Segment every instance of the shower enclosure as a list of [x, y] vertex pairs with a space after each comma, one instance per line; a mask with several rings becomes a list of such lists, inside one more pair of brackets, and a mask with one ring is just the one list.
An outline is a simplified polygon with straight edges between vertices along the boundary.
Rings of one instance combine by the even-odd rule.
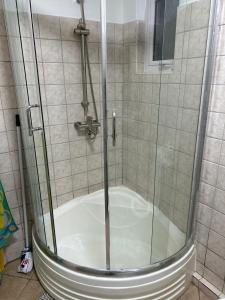
[[33, 210], [33, 242], [35, 265], [38, 277], [48, 292], [56, 299], [177, 299], [188, 285], [194, 268], [194, 221], [196, 197], [198, 191], [204, 135], [214, 58], [214, 49], [219, 0], [102, 0], [56, 1], [20, 0], [4, 0], [4, 9], [23, 134], [24, 150], [27, 166], [27, 190]]

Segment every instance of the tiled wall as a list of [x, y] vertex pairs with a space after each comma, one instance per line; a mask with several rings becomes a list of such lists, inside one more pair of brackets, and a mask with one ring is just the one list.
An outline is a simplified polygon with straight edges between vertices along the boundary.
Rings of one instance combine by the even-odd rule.
[[20, 254], [24, 247], [24, 240], [22, 227], [21, 202], [21, 196], [20, 179], [18, 161], [18, 152], [15, 121], [15, 115], [17, 111], [17, 102], [15, 93], [14, 84], [10, 60], [3, 12], [2, 7], [2, 2], [0, 2], [0, 180], [1, 180], [13, 215], [16, 222], [19, 226], [19, 231], [14, 234], [10, 239], [7, 247], [5, 250], [5, 257], [6, 261], [10, 261], [20, 256]]
[[[186, 232], [190, 197], [194, 155], [197, 130], [202, 81], [203, 75], [209, 17], [210, 1], [201, 0], [178, 8], [175, 49], [174, 70], [168, 74], [164, 72], [149, 74], [143, 73], [144, 56], [140, 54], [144, 48], [145, 39], [143, 24], [132, 22], [125, 25], [125, 53], [129, 53], [125, 68], [124, 119], [124, 144], [123, 177], [125, 183], [151, 201], [155, 199], [155, 203], [164, 213], [170, 219], [184, 232]], [[156, 153], [157, 151], [157, 161], [155, 165]], [[198, 17], [201, 10], [201, 18]]]
[[[102, 126], [95, 141], [91, 142], [83, 135], [78, 133], [74, 127], [75, 121], [84, 121], [84, 113], [81, 105], [82, 97], [82, 90], [80, 36], [76, 36], [73, 32], [78, 23], [79, 19], [42, 15], [34, 16], [38, 21], [36, 31], [36, 45], [38, 56], [40, 81], [41, 85], [46, 136], [47, 140], [52, 193], [54, 202], [56, 207], [78, 196], [92, 192], [103, 188], [103, 177]], [[111, 136], [109, 144], [109, 175], [110, 185], [120, 184], [122, 180], [122, 131], [121, 127], [122, 107], [123, 56], [123, 25], [108, 24], [108, 64], [109, 76], [108, 95], [109, 117], [109, 127], [111, 135], [112, 111], [116, 111], [117, 119], [117, 140], [116, 147], [112, 147]], [[102, 116], [100, 98], [100, 26], [99, 22], [87, 21], [87, 28], [91, 30], [88, 39], [92, 78], [99, 118], [102, 125]], [[88, 86], [89, 104], [89, 115], [95, 117], [90, 92], [90, 86]], [[47, 199], [46, 189], [42, 188], [42, 199]], [[37, 152], [42, 155], [42, 146]]]
[[138, 23], [134, 21], [124, 25], [124, 58], [125, 62], [124, 69], [124, 92], [123, 115], [123, 183], [144, 196], [144, 198], [152, 200], [154, 185], [154, 170], [155, 151], [157, 131], [158, 112], [160, 81], [160, 75], [148, 75], [137, 72], [137, 47]]
[[225, 264], [225, 159], [225, 144], [224, 140], [225, 136], [225, 100], [224, 96], [225, 90], [224, 68], [225, 62], [225, 50], [224, 46], [225, 36], [225, 15], [224, 10], [225, 8], [224, 1], [221, 1], [222, 5], [222, 12], [221, 19], [219, 24], [215, 71], [211, 95], [211, 100], [209, 108], [207, 130], [205, 144], [200, 194], [200, 198], [198, 220], [198, 234], [197, 238], [198, 242], [197, 247], [198, 258], [197, 265], [197, 271], [211, 283], [215, 285], [219, 290], [224, 292]]

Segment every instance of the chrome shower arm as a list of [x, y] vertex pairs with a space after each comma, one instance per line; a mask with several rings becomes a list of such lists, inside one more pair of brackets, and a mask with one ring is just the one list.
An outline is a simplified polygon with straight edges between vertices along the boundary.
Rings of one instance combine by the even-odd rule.
[[85, 19], [84, 6], [84, 0], [77, 0], [77, 3], [80, 4], [80, 7], [82, 19], [83, 24], [86, 26], [86, 24], [84, 23], [86, 23]]

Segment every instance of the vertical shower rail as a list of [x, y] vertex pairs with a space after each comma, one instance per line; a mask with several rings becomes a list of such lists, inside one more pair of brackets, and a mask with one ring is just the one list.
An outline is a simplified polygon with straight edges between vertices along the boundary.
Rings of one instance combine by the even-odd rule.
[[101, 52], [102, 54], [101, 61], [102, 83], [101, 81], [102, 95], [103, 117], [103, 144], [104, 166], [104, 185], [105, 207], [105, 231], [106, 253], [106, 268], [110, 271], [110, 225], [109, 204], [109, 195], [108, 188], [109, 190], [108, 181], [108, 137], [107, 114], [107, 89], [106, 85], [107, 83], [106, 79], [107, 75], [107, 47], [106, 24], [106, 0], [101, 0]]

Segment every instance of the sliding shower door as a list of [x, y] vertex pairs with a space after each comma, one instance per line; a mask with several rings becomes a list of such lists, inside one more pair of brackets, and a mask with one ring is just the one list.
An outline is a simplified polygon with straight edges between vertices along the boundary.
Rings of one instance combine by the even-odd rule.
[[[40, 132], [34, 132], [34, 139], [38, 138], [36, 150], [37, 156], [40, 160], [38, 167], [40, 171], [40, 184], [42, 191], [42, 201], [44, 208], [45, 227], [50, 235], [52, 227], [56, 239], [58, 256], [74, 264], [92, 268], [105, 269], [106, 265], [105, 250], [105, 217], [104, 213], [103, 138], [102, 134], [103, 128], [101, 112], [100, 49], [100, 4], [94, 8], [96, 19], [89, 19], [88, 1], [84, 3], [84, 19], [88, 34], [87, 38], [88, 50], [86, 43], [82, 43], [83, 36], [73, 29], [79, 28], [82, 5], [76, 1], [70, 1], [69, 16], [67, 10], [56, 10], [60, 6], [54, 5], [45, 7], [45, 3], [39, 5], [38, 1], [24, 0], [25, 4], [30, 4], [30, 13], [33, 38], [31, 42], [35, 44], [35, 56], [37, 64], [32, 65], [30, 59], [25, 60], [25, 67], [32, 72], [38, 70], [37, 83], [40, 92], [41, 106], [33, 112], [32, 118], [37, 125], [39, 120], [38, 112], [41, 116], [48, 155], [42, 156], [43, 145]], [[96, 119], [100, 122], [101, 126], [95, 136], [91, 130], [79, 130], [79, 125]], [[89, 195], [98, 192], [96, 203], [90, 200]], [[68, 216], [62, 219], [61, 215], [66, 205], [68, 209]], [[85, 209], [84, 202], [89, 209], [87, 213], [88, 223], [83, 216]], [[29, 47], [25, 38], [22, 42], [27, 54]], [[48, 177], [46, 182], [45, 162], [48, 172]], [[81, 217], [74, 218], [74, 211]], [[88, 74], [91, 70], [91, 80]], [[51, 202], [53, 207], [47, 206]], [[50, 189], [51, 199], [48, 194]], [[88, 68], [88, 61], [90, 65], [90, 70]], [[93, 100], [94, 93], [95, 104]]]
[[[115, 9], [113, 1], [106, 0], [106, 22], [107, 28], [106, 37], [103, 35], [107, 42], [107, 90], [108, 160], [108, 173], [109, 219], [110, 265], [112, 269], [126, 269], [143, 267], [166, 259], [174, 255], [184, 247], [190, 237], [187, 236], [188, 227], [192, 221], [192, 217], [189, 213], [192, 203], [195, 184], [193, 177], [202, 91], [211, 1], [207, 0], [192, 1], [164, 0], [129, 1], [129, 6], [122, 3], [124, 14], [114, 16]], [[203, 14], [199, 21], [200, 10]]]
[[10, 52], [16, 88], [23, 140], [24, 154], [26, 161], [26, 176], [25, 180], [27, 191], [27, 202], [33, 206], [33, 217], [35, 224], [36, 233], [43, 244], [54, 252], [56, 252], [56, 248], [52, 231], [54, 231], [54, 224], [52, 224], [50, 216], [51, 206], [51, 192], [49, 189], [49, 179], [50, 181], [47, 158], [45, 139], [43, 128], [42, 109], [42, 104], [39, 91], [40, 86], [38, 81], [37, 64], [33, 34], [33, 28], [31, 20], [29, 1], [23, 0], [6, 0], [4, 3], [5, 14]]
[[[155, 1], [155, 23], [153, 57], [156, 61], [160, 56], [162, 67], [159, 100], [159, 114], [157, 130], [155, 184], [153, 229], [152, 236], [152, 247], [151, 264], [172, 256], [184, 247], [190, 238], [187, 234], [189, 226], [193, 226], [193, 216], [188, 214], [193, 203], [194, 191], [197, 184], [194, 177], [196, 148], [198, 132], [198, 126], [201, 104], [207, 41], [211, 1], [200, 0], [192, 1], [167, 0], [165, 1]], [[201, 19], [198, 18], [201, 11]], [[161, 51], [156, 50], [159, 46]]]
[[[134, 0], [126, 2], [117, 3], [115, 8], [115, 2], [111, 0], [106, 0], [106, 6], [107, 32], [106, 30], [107, 52], [107, 94], [108, 148], [109, 208], [110, 262], [110, 267], [114, 270], [135, 269], [150, 265], [151, 256], [151, 246], [153, 213], [156, 146], [160, 80], [161, 73], [160, 68], [155, 76], [144, 72], [144, 59], [141, 54], [145, 45], [144, 16], [145, 6], [141, 0], [139, 11], [136, 10], [136, 6], [139, 2]], [[125, 11], [119, 15], [118, 11]]]

